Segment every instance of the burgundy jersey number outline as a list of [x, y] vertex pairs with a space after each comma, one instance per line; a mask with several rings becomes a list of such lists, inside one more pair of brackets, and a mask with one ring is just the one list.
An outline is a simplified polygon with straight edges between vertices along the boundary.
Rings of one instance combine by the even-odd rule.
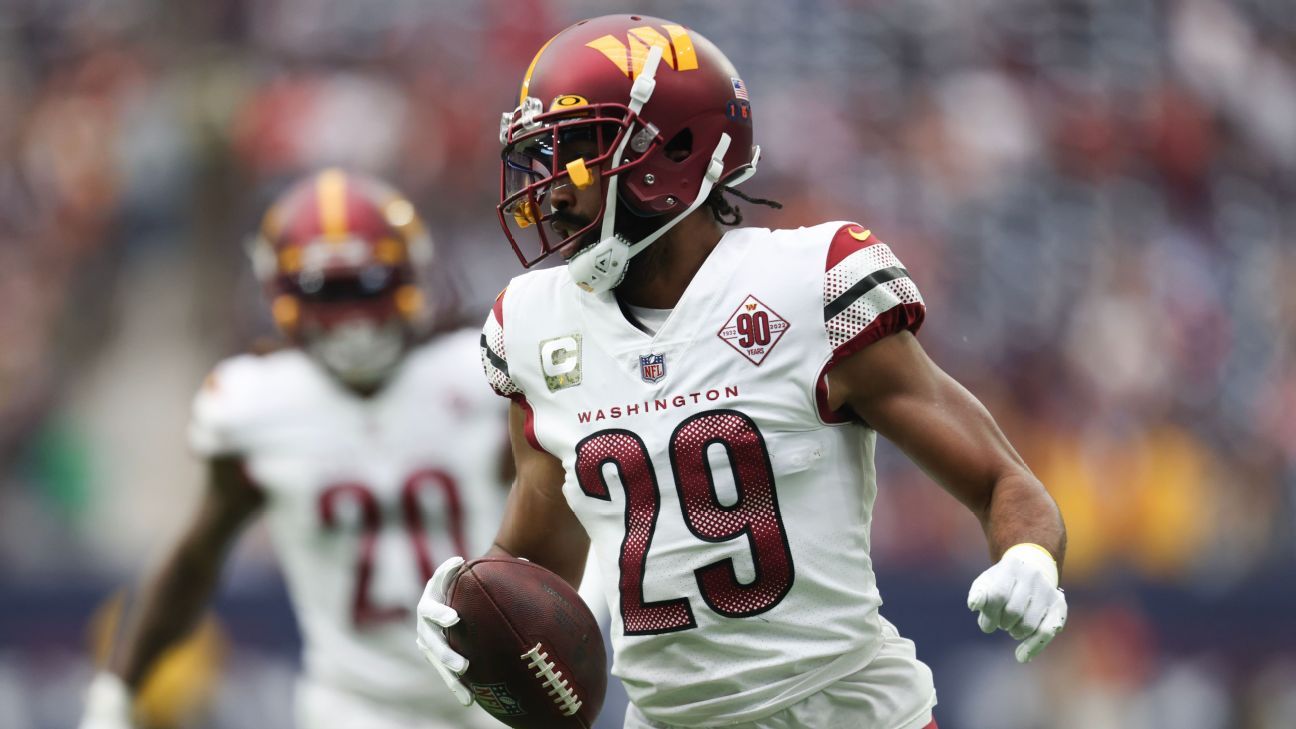
[[[737, 410], [719, 409], [696, 414], [679, 423], [671, 437], [669, 453], [684, 520], [690, 531], [705, 542], [720, 543], [747, 536], [756, 577], [749, 583], [739, 582], [731, 557], [694, 570], [703, 600], [714, 612], [727, 617], [750, 617], [770, 610], [788, 594], [795, 577], [790, 545], [784, 528], [767, 447], [753, 419]], [[731, 507], [721, 503], [707, 455], [712, 445], [724, 446], [739, 498]]]
[[[321, 492], [318, 501], [319, 516], [324, 527], [331, 530], [340, 527], [337, 511], [337, 503], [344, 498], [353, 498], [358, 504], [360, 515], [360, 545], [356, 559], [352, 607], [352, 623], [357, 629], [407, 618], [410, 610], [404, 606], [376, 606], [369, 595], [369, 586], [372, 579], [376, 539], [383, 526], [382, 509], [373, 489], [359, 482], [347, 482], [328, 487]], [[424, 526], [425, 513], [420, 498], [421, 492], [430, 488], [441, 492], [450, 536], [459, 554], [467, 554], [462, 504], [457, 483], [451, 475], [434, 467], [416, 470], [405, 480], [398, 500], [402, 525], [410, 541], [423, 581], [431, 579], [434, 563]]]
[[[672, 470], [684, 520], [690, 531], [705, 542], [720, 543], [747, 536], [756, 576], [751, 583], [741, 583], [728, 557], [693, 571], [704, 602], [717, 614], [731, 618], [756, 616], [775, 607], [790, 591], [795, 575], [790, 546], [779, 509], [772, 466], [764, 441], [753, 419], [736, 410], [720, 409], [694, 414], [680, 423], [671, 435], [669, 450]], [[643, 594], [647, 557], [661, 507], [660, 491], [649, 452], [639, 436], [625, 429], [608, 429], [586, 436], [576, 446], [576, 472], [578, 484], [586, 495], [610, 502], [611, 498], [603, 470], [608, 463], [615, 465], [625, 493], [625, 533], [620, 552], [620, 605], [625, 635], [654, 635], [698, 627], [687, 597], [646, 603]], [[726, 507], [720, 500], [707, 453], [713, 444], [725, 447], [738, 496], [734, 504]]]
[[625, 493], [625, 535], [621, 547], [619, 561], [621, 608], [624, 632], [628, 635], [645, 635], [671, 632], [696, 628], [696, 622], [687, 598], [679, 598], [663, 601], [646, 602], [642, 593], [648, 553], [660, 511], [660, 491], [648, 450], [639, 436], [629, 430], [611, 429], [595, 433], [581, 440], [576, 447], [576, 471], [578, 483], [586, 495], [610, 502], [611, 497], [603, 471], [605, 465], [614, 463]]

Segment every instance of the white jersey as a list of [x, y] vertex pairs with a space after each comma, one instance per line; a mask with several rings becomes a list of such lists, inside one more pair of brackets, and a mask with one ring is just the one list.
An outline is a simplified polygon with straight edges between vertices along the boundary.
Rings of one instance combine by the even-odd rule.
[[432, 570], [449, 556], [481, 554], [490, 544], [501, 517], [507, 487], [499, 480], [508, 427], [504, 406], [477, 378], [478, 332], [461, 330], [411, 351], [383, 389], [366, 399], [343, 387], [300, 350], [286, 350], [263, 356], [243, 355], [221, 362], [196, 398], [190, 432], [193, 448], [203, 456], [240, 456], [250, 478], [267, 496], [266, 517], [304, 639], [305, 680], [400, 709], [456, 717], [469, 725], [482, 711], [464, 712], [431, 672], [412, 640], [413, 609]]
[[700, 726], [749, 721], [784, 708], [869, 664], [882, 644], [883, 622], [869, 551], [871, 514], [875, 496], [874, 431], [827, 411], [825, 374], [839, 360], [890, 333], [919, 328], [925, 311], [918, 290], [887, 246], [853, 223], [834, 223], [796, 230], [736, 229], [724, 235], [655, 336], [630, 324], [612, 294], [594, 295], [579, 290], [561, 268], [516, 277], [497, 301], [483, 332], [483, 364], [494, 388], [527, 408], [529, 441], [561, 459], [566, 471], [564, 496], [591, 538], [613, 620], [614, 668], [636, 705], [649, 719], [673, 725]]

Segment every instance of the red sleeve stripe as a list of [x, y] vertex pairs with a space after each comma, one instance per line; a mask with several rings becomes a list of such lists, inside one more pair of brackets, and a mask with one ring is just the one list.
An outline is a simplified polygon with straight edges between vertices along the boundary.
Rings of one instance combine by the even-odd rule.
[[508, 288], [504, 288], [497, 296], [492, 307], [492, 312], [497, 323], [502, 329], [503, 325], [503, 301]]
[[870, 231], [856, 224], [850, 224], [844, 226], [837, 231], [831, 242], [825, 266], [825, 271], [831, 270], [852, 253], [880, 242]]
[[904, 331], [917, 332], [925, 319], [925, 305], [920, 302], [900, 304], [880, 314], [861, 331], [849, 340], [834, 349], [832, 357], [825, 369], [825, 373], [843, 360], [873, 343], [887, 336]]
[[815, 400], [820, 419], [827, 425], [842, 424], [854, 421], [864, 423], [848, 406], [836, 411], [831, 410], [829, 402], [828, 373], [843, 361], [871, 344], [889, 335], [903, 331], [915, 332], [920, 328], [925, 316], [925, 306], [921, 303], [906, 303], [895, 307], [881, 314], [868, 326], [853, 338], [835, 349], [831, 357], [821, 370], [816, 381]]
[[549, 453], [539, 442], [535, 431], [534, 416], [533, 410], [526, 398], [521, 392], [518, 392], [507, 396], [516, 404], [523, 409], [525, 415], [524, 422], [524, 431], [525, 437], [529, 445], [536, 450]]
[[816, 382], [815, 396], [816, 404], [820, 419], [826, 424], [831, 425], [851, 422], [853, 414], [848, 405], [837, 412], [830, 408], [827, 374], [838, 360], [832, 359], [824, 366], [819, 375]]

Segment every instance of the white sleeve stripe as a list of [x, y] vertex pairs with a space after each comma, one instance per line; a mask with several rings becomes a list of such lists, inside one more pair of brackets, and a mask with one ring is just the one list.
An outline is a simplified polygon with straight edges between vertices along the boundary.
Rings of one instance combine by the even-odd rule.
[[905, 276], [881, 283], [857, 298], [828, 321], [826, 325], [830, 346], [835, 350], [860, 334], [883, 313], [897, 306], [905, 304], [922, 303], [922, 297], [913, 281]]
[[858, 299], [884, 283], [901, 278], [908, 278], [908, 272], [900, 266], [893, 266], [876, 271], [861, 279], [833, 300], [827, 303], [824, 309], [824, 318], [826, 322], [846, 309]]
[[902, 268], [902, 264], [885, 244], [878, 243], [854, 252], [827, 271], [824, 280], [824, 307], [828, 306], [861, 280], [881, 270], [892, 268]]

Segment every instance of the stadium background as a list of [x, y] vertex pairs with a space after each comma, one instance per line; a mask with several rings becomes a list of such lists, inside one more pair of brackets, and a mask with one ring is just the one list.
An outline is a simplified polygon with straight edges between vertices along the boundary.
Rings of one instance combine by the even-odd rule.
[[[674, 18], [708, 36], [729, 54], [747, 81], [765, 162], [747, 190], [786, 203], [781, 213], [743, 206], [750, 222], [770, 227], [858, 219], [894, 246], [926, 294], [930, 315], [921, 339], [937, 360], [983, 398], [1062, 506], [1071, 535], [1065, 578], [1073, 617], [1065, 634], [1029, 668], [1014, 665], [1006, 636], [982, 637], [963, 605], [968, 583], [987, 562], [975, 521], [894, 451], [883, 449], [874, 545], [887, 612], [936, 670], [944, 729], [1119, 728], [1272, 729], [1296, 727], [1296, 589], [1292, 579], [1296, 433], [1296, 8], [1286, 0], [958, 0], [769, 0], [715, 3], [643, 0], [623, 9]], [[185, 450], [184, 428], [190, 397], [209, 365], [270, 331], [241, 246], [263, 206], [292, 176], [335, 162], [385, 175], [411, 194], [429, 223], [465, 321], [473, 324], [518, 266], [494, 222], [499, 122], [536, 47], [571, 20], [613, 9], [593, 0], [526, 1], [332, 0], [0, 0], [0, 727], [58, 729], [74, 726], [90, 671], [91, 618], [115, 589], [135, 582], [175, 533], [198, 492], [199, 467]], [[264, 533], [245, 538], [226, 573], [212, 645], [225, 670], [197, 727], [286, 727], [297, 640]], [[177, 679], [197, 683], [207, 675], [193, 667]]]

